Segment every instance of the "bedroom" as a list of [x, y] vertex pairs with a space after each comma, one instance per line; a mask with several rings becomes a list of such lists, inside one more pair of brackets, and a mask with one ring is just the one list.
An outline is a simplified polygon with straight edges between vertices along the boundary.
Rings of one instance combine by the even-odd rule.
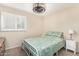
[[[52, 32], [58, 32], [56, 33], [63, 32], [64, 37], [65, 41], [64, 39], [65, 43], [63, 45], [65, 44], [67, 39], [70, 39], [72, 41], [74, 40], [74, 42], [69, 42], [73, 44], [70, 44], [73, 46], [71, 47], [75, 47], [73, 48], [77, 50], [76, 51], [68, 50], [67, 53], [65, 48], [63, 48], [56, 52], [58, 53], [55, 53], [59, 56], [71, 56], [75, 55], [75, 56], [79, 55], [79, 48], [78, 44], [79, 40], [78, 41], [79, 37], [79, 29], [78, 25], [79, 25], [78, 21], [79, 17], [78, 14], [79, 16], [79, 4], [75, 4], [65, 3], [61, 4], [63, 3], [43, 3], [44, 5], [45, 11], [44, 9], [43, 13], [39, 13], [39, 11], [37, 12], [36, 10], [36, 13], [33, 9], [34, 5], [32, 4], [37, 4], [40, 5], [40, 3], [6, 3], [4, 4], [0, 4], [0, 12], [1, 16], [0, 19], [1, 17], [0, 24], [1, 22], [0, 27], [1, 25], [0, 30], [0, 35], [1, 39], [4, 39], [5, 41], [6, 42], [2, 44], [3, 46], [3, 44], [6, 46], [4, 47], [6, 51], [4, 52], [4, 56], [27, 56], [27, 52], [26, 54], [25, 51], [21, 49], [22, 44], [24, 39], [30, 38], [33, 37], [33, 38], [42, 36], [46, 34], [46, 33], [51, 31], [51, 32], [52, 34], [50, 35], [55, 35]], [[15, 25], [18, 24], [21, 22], [23, 22], [23, 24], [19, 24], [23, 26], [20, 30], [20, 28], [18, 29], [16, 28], [19, 28]], [[16, 18], [18, 18], [17, 20], [16, 22]], [[48, 42], [46, 41], [42, 43]], [[35, 6], [36, 7], [38, 5], [35, 5]], [[20, 21], [18, 20], [19, 18], [20, 20]], [[15, 22], [14, 20], [15, 18]], [[23, 20], [24, 18], [24, 22]], [[9, 21], [6, 21], [7, 20]], [[15, 27], [12, 27], [13, 26]], [[75, 52], [77, 53], [74, 53]]]

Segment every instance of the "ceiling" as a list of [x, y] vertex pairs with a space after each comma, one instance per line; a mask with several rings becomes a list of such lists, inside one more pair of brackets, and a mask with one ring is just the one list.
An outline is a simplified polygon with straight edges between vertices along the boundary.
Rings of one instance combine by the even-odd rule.
[[[62, 10], [66, 8], [71, 7], [76, 4], [63, 3], [45, 3], [46, 5], [46, 12], [42, 14], [39, 15], [48, 15], [56, 12]], [[34, 3], [5, 3], [7, 4], [2, 4], [2, 5], [15, 8], [25, 11], [30, 13], [35, 14], [32, 10], [33, 6], [32, 8], [33, 4]]]

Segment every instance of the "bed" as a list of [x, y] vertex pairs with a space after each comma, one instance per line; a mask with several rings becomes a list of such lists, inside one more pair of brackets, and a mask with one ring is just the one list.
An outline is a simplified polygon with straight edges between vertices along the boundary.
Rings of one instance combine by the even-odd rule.
[[28, 53], [29, 56], [30, 54], [34, 56], [52, 56], [58, 51], [65, 46], [65, 42], [63, 38], [63, 33], [61, 32], [48, 32], [39, 37], [33, 37], [24, 39], [22, 45], [23, 50], [27, 53]]

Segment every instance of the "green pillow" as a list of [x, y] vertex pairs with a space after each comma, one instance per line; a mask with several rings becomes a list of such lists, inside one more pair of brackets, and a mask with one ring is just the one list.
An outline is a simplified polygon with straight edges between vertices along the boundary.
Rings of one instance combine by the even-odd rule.
[[63, 32], [48, 32], [43, 35], [45, 36], [50, 36], [61, 37], [63, 36]]

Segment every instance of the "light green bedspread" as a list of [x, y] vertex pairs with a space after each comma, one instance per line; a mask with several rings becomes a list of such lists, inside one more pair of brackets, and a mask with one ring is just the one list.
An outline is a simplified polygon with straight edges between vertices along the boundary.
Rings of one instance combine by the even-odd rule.
[[63, 39], [58, 37], [49, 36], [46, 36], [42, 37], [37, 37], [33, 38], [35, 37], [32, 38], [24, 39], [24, 42], [23, 43], [26, 48], [29, 49], [32, 54], [32, 55], [37, 56], [51, 56], [63, 47], [64, 47], [65, 43]]

